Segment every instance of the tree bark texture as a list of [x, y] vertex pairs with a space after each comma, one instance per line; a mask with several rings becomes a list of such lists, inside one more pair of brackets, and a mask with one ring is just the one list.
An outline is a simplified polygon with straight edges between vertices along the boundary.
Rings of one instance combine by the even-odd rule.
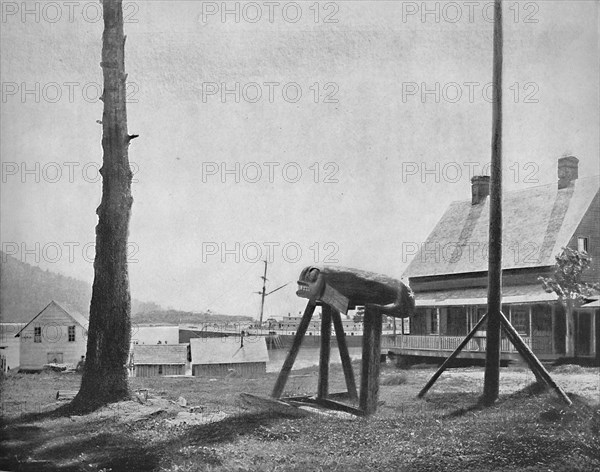
[[130, 313], [131, 302], [130, 298], [127, 259], [128, 230], [132, 203], [131, 188], [132, 175], [128, 157], [129, 136], [127, 130], [126, 99], [126, 77], [124, 63], [125, 38], [123, 28], [122, 0], [103, 0], [104, 27], [101, 66], [103, 70], [104, 88], [102, 97], [104, 104], [102, 123], [103, 129], [103, 162], [100, 172], [103, 179], [101, 205], [97, 208], [98, 222], [96, 229], [96, 250], [86, 360], [80, 391], [74, 401], [74, 406], [96, 406], [125, 398], [129, 396], [126, 365], [128, 358], [131, 326]]

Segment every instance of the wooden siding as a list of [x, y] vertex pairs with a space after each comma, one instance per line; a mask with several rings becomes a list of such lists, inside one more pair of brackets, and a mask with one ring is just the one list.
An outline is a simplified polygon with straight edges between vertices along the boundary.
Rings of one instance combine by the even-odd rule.
[[192, 366], [192, 374], [195, 376], [199, 376], [222, 377], [228, 375], [232, 369], [235, 373], [244, 377], [249, 377], [261, 375], [266, 373], [266, 362], [257, 362], [255, 363], [244, 363], [222, 364], [204, 364], [200, 365], [196, 364]]
[[[51, 304], [29, 325], [20, 333], [20, 369], [29, 370], [37, 370], [42, 369], [44, 364], [48, 364], [48, 353], [62, 353], [62, 363], [77, 365], [82, 355], [86, 354], [87, 340], [87, 331], [61, 309], [57, 305]], [[68, 326], [75, 326], [75, 342], [68, 342]], [[34, 335], [36, 326], [41, 329], [41, 342], [35, 342]]]
[[14, 369], [19, 367], [20, 351], [20, 338], [14, 337], [25, 325], [25, 323], [0, 323], [0, 346], [2, 346], [1, 351], [6, 360], [5, 368], [8, 370]]
[[184, 375], [185, 373], [184, 365], [135, 365], [135, 377], [149, 377], [169, 375]]
[[582, 219], [573, 236], [569, 242], [568, 246], [573, 249], [577, 249], [578, 245], [578, 238], [583, 237], [588, 238], [588, 253], [592, 258], [592, 268], [584, 274], [584, 280], [592, 283], [597, 282], [600, 278], [600, 233], [599, 229], [600, 213], [600, 194], [596, 194], [594, 199], [588, 210]]

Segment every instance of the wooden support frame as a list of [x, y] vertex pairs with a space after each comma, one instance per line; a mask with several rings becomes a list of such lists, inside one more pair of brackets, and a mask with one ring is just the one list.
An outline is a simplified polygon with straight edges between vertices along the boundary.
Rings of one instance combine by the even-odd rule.
[[297, 331], [291, 348], [285, 360], [271, 395], [274, 398], [280, 398], [287, 382], [289, 375], [301, 346], [302, 341], [309, 325], [316, 307], [316, 301], [310, 300], [306, 307], [301, 321]]
[[336, 310], [332, 310], [332, 318], [339, 350], [349, 398], [354, 401], [358, 400], [358, 394], [355, 379], [345, 335], [340, 313]]
[[323, 304], [322, 307], [321, 330], [320, 355], [319, 360], [319, 373], [317, 393], [317, 398], [321, 399], [325, 399], [328, 397], [329, 375], [330, 351], [330, 345], [332, 321], [331, 314], [333, 310], [329, 305]]
[[[316, 301], [310, 300], [306, 307], [292, 345], [273, 389], [271, 397], [292, 403], [313, 403], [331, 409], [347, 412], [359, 416], [365, 416], [375, 413], [377, 406], [381, 357], [382, 315], [375, 307], [365, 306], [363, 341], [363, 352], [361, 370], [361, 387], [359, 396], [357, 390], [352, 366], [340, 313], [328, 304], [322, 303], [321, 334], [319, 365], [319, 377], [316, 397], [302, 396], [291, 397], [280, 399], [288, 378], [317, 305]], [[329, 394], [329, 373], [331, 332], [332, 324], [335, 330], [348, 392]], [[358, 401], [359, 408], [333, 400], [333, 398], [346, 398], [354, 402]]]
[[329, 399], [323, 399], [312, 397], [306, 397], [299, 399], [293, 399], [287, 398], [284, 400], [293, 404], [301, 405], [304, 404], [314, 404], [319, 405], [332, 410], [340, 411], [352, 414], [356, 416], [365, 416], [365, 412], [362, 410], [343, 403], [339, 402]]
[[451, 355], [446, 359], [427, 383], [421, 390], [418, 395], [419, 398], [422, 398], [436, 381], [439, 377], [446, 369], [448, 365], [452, 360], [458, 356], [458, 355], [484, 323], [487, 317], [487, 312], [477, 323]]
[[379, 386], [380, 361], [381, 351], [382, 317], [380, 313], [367, 305], [365, 309], [364, 317], [361, 377], [361, 385], [359, 401], [360, 409], [367, 415], [375, 413], [377, 405]]
[[553, 388], [559, 395], [567, 405], [572, 405], [571, 401], [561, 387], [556, 384], [550, 375], [527, 345], [522, 339], [518, 333], [510, 323], [502, 312], [500, 312], [500, 322], [508, 337], [519, 353], [526, 361], [539, 382], [544, 383]]
[[[553, 388], [567, 405], [572, 405], [571, 401], [562, 388], [556, 384], [550, 375], [544, 367], [511, 324], [504, 314], [500, 312], [499, 321], [509, 340], [515, 347], [521, 356], [525, 359], [536, 378], [539, 383], [544, 383]], [[479, 321], [457, 348], [444, 362], [419, 393], [417, 397], [422, 398], [445, 370], [450, 362], [459, 354], [478, 330], [488, 316], [487, 312]]]

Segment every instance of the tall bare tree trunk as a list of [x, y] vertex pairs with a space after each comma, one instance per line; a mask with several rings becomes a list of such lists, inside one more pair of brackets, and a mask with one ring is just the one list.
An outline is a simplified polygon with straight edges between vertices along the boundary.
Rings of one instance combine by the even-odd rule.
[[128, 230], [132, 203], [131, 188], [132, 173], [129, 166], [128, 149], [130, 138], [127, 131], [126, 100], [126, 76], [124, 68], [124, 54], [125, 38], [123, 28], [122, 0], [103, 0], [104, 29], [101, 66], [103, 70], [104, 85], [103, 98], [104, 103], [103, 120], [103, 164], [100, 170], [103, 179], [102, 200], [97, 210], [98, 222], [96, 229], [96, 252], [94, 266], [94, 278], [91, 302], [86, 361], [80, 390], [73, 402], [73, 407], [90, 408], [125, 398], [129, 395], [126, 368], [130, 339], [130, 299], [127, 260], [127, 248]]

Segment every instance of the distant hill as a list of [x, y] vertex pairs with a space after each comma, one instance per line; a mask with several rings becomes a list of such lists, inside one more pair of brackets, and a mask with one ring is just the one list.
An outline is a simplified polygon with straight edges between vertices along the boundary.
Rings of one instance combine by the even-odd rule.
[[[88, 314], [91, 297], [91, 285], [83, 281], [46, 270], [40, 268], [21, 261], [0, 251], [0, 321], [5, 322], [28, 322], [52, 300], [62, 303], [84, 314]], [[143, 302], [132, 298], [132, 322], [140, 324], [195, 324], [225, 322], [251, 322], [252, 318], [245, 316], [230, 316], [222, 314], [168, 310], [153, 302]]]
[[[52, 300], [64, 303], [83, 314], [89, 313], [89, 306], [91, 298], [91, 285], [80, 280], [45, 270], [21, 261], [0, 251], [0, 317], [3, 322], [27, 322], [40, 311]], [[132, 299], [132, 313], [156, 312], [164, 309], [157, 304], [152, 302], [144, 302]]]

